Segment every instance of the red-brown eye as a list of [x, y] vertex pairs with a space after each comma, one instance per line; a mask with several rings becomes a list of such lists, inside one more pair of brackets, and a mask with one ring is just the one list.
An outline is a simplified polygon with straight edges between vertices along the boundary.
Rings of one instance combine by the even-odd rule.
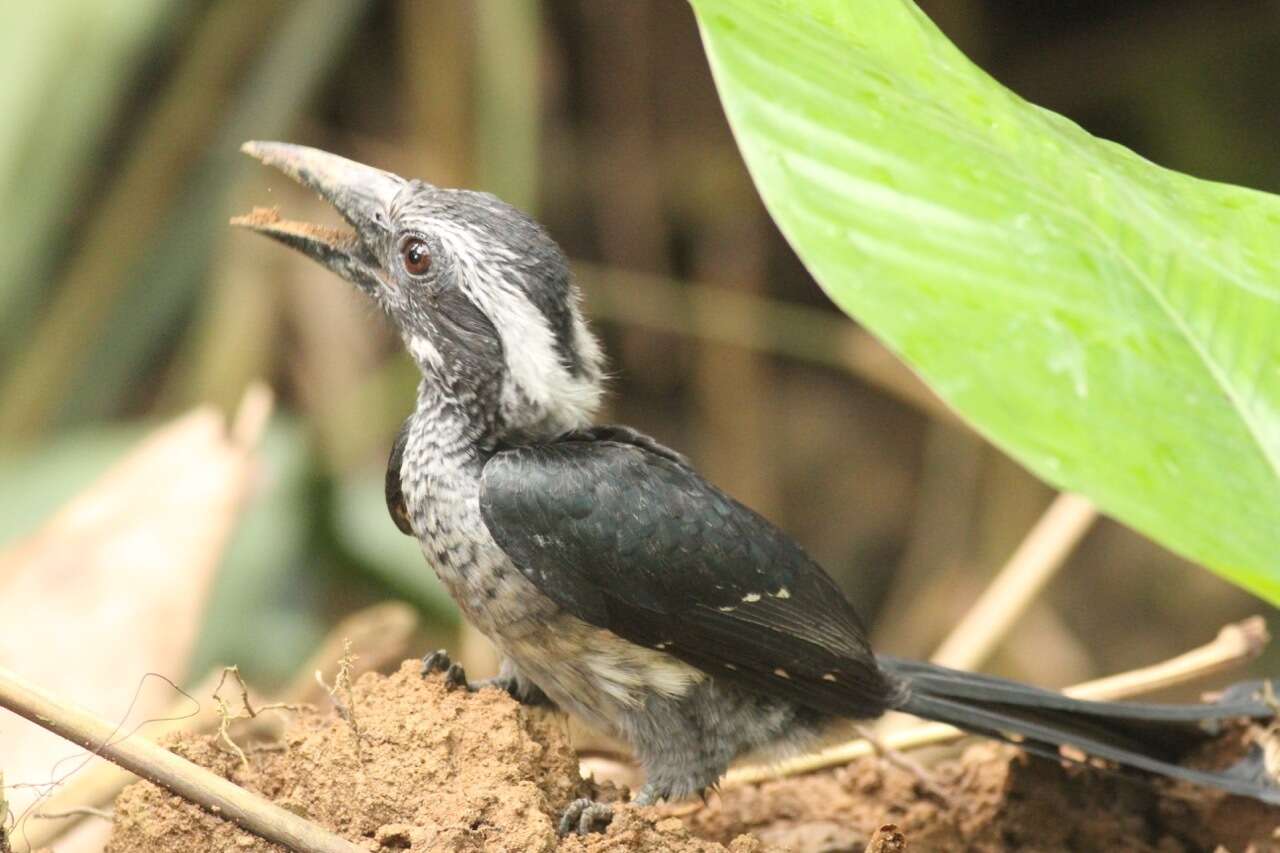
[[431, 259], [426, 242], [419, 238], [408, 238], [401, 244], [401, 257], [404, 268], [410, 275], [419, 276], [425, 274], [430, 268]]

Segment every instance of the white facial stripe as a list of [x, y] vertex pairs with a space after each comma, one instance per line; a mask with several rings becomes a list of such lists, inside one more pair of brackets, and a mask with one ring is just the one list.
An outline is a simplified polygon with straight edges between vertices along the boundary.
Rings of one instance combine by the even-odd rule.
[[443, 369], [443, 357], [430, 339], [421, 335], [414, 335], [408, 338], [406, 345], [415, 362], [438, 372]]
[[489, 317], [502, 339], [510, 382], [504, 389], [504, 407], [510, 412], [522, 410], [521, 394], [538, 409], [543, 417], [551, 420], [562, 429], [586, 425], [598, 406], [601, 392], [597, 382], [600, 349], [575, 307], [573, 322], [574, 345], [584, 362], [584, 375], [575, 377], [563, 363], [557, 350], [555, 336], [544, 314], [531, 302], [519, 286], [496, 275], [498, 266], [491, 262], [496, 256], [518, 261], [507, 247], [497, 244], [484, 244], [475, 230], [449, 220], [433, 219], [430, 227], [447, 246], [456, 263], [460, 266], [458, 280], [466, 295]]

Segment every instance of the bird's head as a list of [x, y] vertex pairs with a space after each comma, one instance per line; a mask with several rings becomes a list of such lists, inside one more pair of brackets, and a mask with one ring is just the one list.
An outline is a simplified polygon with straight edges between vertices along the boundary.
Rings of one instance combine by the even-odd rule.
[[350, 230], [287, 220], [265, 208], [232, 220], [233, 224], [267, 235], [303, 253], [349, 281], [376, 302], [392, 320], [427, 383], [487, 421], [500, 435], [549, 434], [585, 424], [598, 406], [602, 384], [601, 350], [583, 321], [565, 257], [543, 229], [529, 217], [490, 194], [436, 187], [423, 181], [407, 179], [312, 148], [277, 142], [248, 142], [242, 150], [316, 191], [351, 225]]

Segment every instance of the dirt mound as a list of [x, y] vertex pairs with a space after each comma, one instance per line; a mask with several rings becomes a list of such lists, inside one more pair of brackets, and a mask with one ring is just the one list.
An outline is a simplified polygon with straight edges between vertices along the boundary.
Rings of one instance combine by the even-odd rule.
[[1190, 788], [1157, 786], [1100, 771], [1032, 758], [1010, 747], [984, 742], [970, 746], [959, 760], [941, 762], [930, 770], [934, 782], [947, 794], [945, 804], [921, 790], [914, 776], [872, 759], [832, 771], [733, 790], [685, 818], [693, 832], [704, 838], [723, 839], [747, 832], [765, 842], [798, 851], [855, 850], [880, 824], [895, 823], [914, 851], [1135, 851], [1191, 851], [1224, 849], [1231, 851], [1280, 851], [1280, 810], [1253, 801]]
[[[945, 805], [922, 793], [911, 776], [873, 760], [822, 774], [724, 791], [708, 803], [644, 810], [622, 808], [605, 835], [557, 839], [554, 820], [566, 804], [579, 795], [610, 795], [581, 782], [561, 718], [521, 707], [497, 690], [471, 694], [445, 691], [439, 678], [422, 680], [413, 661], [391, 676], [366, 675], [352, 687], [353, 724], [331, 712], [296, 712], [277, 741], [246, 745], [247, 765], [213, 737], [185, 737], [170, 743], [177, 752], [374, 851], [672, 851], [678, 853], [780, 849], [811, 851], [861, 850], [883, 824], [896, 824], [901, 832], [881, 831], [869, 849], [911, 850], [977, 850], [1042, 849], [1191, 851], [1222, 844], [1232, 851], [1280, 849], [1273, 832], [1280, 823], [1280, 812], [1249, 802], [1196, 791], [1174, 796], [1112, 775], [1025, 759], [1013, 750], [987, 745], [970, 748], [960, 760], [939, 764], [933, 772], [950, 797]], [[114, 853], [186, 850], [243, 851], [280, 850], [148, 783], [136, 783], [118, 797], [109, 851]]]
[[[582, 781], [560, 717], [521, 707], [500, 691], [446, 692], [439, 678], [421, 679], [416, 662], [407, 662], [390, 678], [370, 673], [357, 681], [352, 690], [353, 724], [333, 713], [297, 712], [277, 744], [246, 745], [247, 767], [214, 737], [183, 736], [169, 744], [176, 752], [372, 850], [545, 851], [557, 849], [556, 816], [573, 798], [591, 793]], [[246, 852], [281, 850], [148, 783], [135, 783], [117, 798], [113, 832], [107, 849], [113, 853], [189, 850]], [[681, 824], [622, 814], [606, 836], [561, 844], [561, 850], [723, 851], [723, 845], [692, 838]], [[733, 848], [743, 853], [760, 847], [744, 841]]]

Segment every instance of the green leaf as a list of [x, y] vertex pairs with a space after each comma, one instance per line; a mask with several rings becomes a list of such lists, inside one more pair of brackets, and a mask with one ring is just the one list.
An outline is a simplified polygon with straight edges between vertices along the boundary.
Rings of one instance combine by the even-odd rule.
[[1276, 604], [1280, 594], [1280, 198], [1201, 180], [1160, 168], [1011, 93], [974, 66], [908, 0], [693, 0], [722, 101], [751, 173], [773, 217], [808, 268], [835, 302], [883, 339], [982, 433], [1051, 484], [1087, 495], [1108, 513]]

